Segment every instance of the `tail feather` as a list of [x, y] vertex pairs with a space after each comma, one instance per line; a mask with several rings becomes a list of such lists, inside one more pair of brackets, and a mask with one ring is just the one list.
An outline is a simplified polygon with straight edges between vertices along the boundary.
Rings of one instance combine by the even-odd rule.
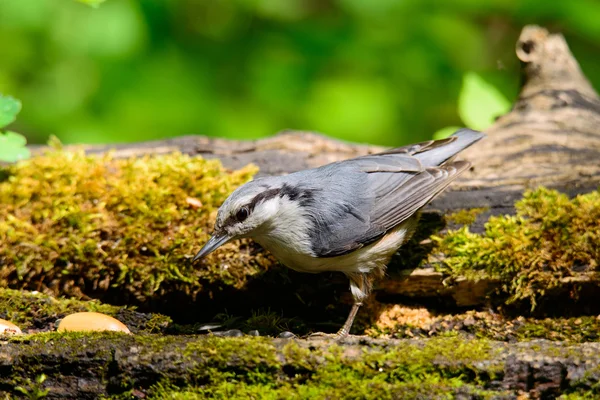
[[422, 152], [414, 154], [414, 157], [418, 158], [423, 165], [429, 167], [442, 165], [452, 160], [458, 153], [485, 137], [483, 133], [469, 129], [464, 128], [459, 130], [446, 139], [442, 139], [443, 143], [439, 146], [434, 145]]

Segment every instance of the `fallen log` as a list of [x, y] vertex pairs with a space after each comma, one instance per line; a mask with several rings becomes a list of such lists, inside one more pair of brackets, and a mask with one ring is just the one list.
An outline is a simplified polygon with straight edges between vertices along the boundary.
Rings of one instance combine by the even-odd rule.
[[392, 392], [395, 398], [446, 398], [450, 394], [459, 398], [474, 399], [486, 396], [503, 399], [513, 399], [518, 394], [526, 393], [533, 398], [554, 398], [562, 393], [592, 393], [600, 378], [600, 343], [568, 344], [543, 340], [509, 344], [501, 342], [453, 337], [426, 339], [375, 339], [356, 336], [335, 344], [327, 340], [300, 340], [253, 338], [233, 338], [173, 336], [163, 337], [148, 335], [132, 336], [121, 334], [73, 334], [67, 335], [42, 334], [26, 338], [0, 342], [0, 392], [13, 387], [26, 394], [44, 393], [47, 399], [95, 399], [101, 396], [122, 396], [126, 398], [167, 398], [187, 394], [188, 398], [221, 398], [235, 396], [268, 394], [280, 398], [305, 392], [321, 398], [388, 398]]
[[[536, 26], [529, 26], [524, 29], [517, 43], [516, 52], [523, 65], [523, 84], [519, 97], [509, 113], [500, 117], [486, 132], [488, 138], [465, 152], [464, 157], [473, 163], [473, 168], [462, 176], [447, 192], [432, 202], [424, 212], [439, 216], [459, 210], [481, 207], [486, 208], [471, 225], [471, 231], [481, 232], [485, 221], [492, 215], [514, 214], [514, 202], [520, 198], [525, 190], [541, 185], [557, 189], [570, 195], [589, 192], [600, 186], [600, 98], [583, 74], [563, 37]], [[191, 136], [141, 143], [93, 146], [86, 146], [87, 153], [99, 155], [112, 150], [117, 158], [152, 154], [163, 154], [176, 151], [195, 156], [218, 159], [228, 168], [235, 169], [252, 162], [260, 167], [259, 175], [283, 174], [357, 156], [382, 151], [381, 147], [340, 142], [311, 132], [288, 131], [270, 138], [252, 141], [236, 141], [198, 136]], [[441, 296], [453, 299], [458, 306], [474, 306], [484, 304], [490, 292], [498, 287], [499, 281], [490, 277], [478, 281], [458, 279], [450, 284], [442, 273], [427, 269], [413, 269], [395, 272], [392, 265], [390, 277], [379, 285], [379, 291], [417, 298], [427, 298]], [[573, 283], [596, 287], [599, 283], [598, 275], [583, 273], [565, 280], [565, 287], [573, 288]]]

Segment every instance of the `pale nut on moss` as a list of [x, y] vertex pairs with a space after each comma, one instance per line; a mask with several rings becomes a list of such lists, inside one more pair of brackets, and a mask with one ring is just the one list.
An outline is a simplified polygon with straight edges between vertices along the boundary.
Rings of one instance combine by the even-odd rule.
[[3, 319], [0, 319], [0, 335], [18, 335], [22, 334], [22, 332], [20, 328], [11, 322]]
[[95, 312], [81, 312], [69, 315], [62, 319], [57, 327], [57, 331], [61, 332], [72, 331], [114, 331], [123, 332], [129, 334], [131, 333], [127, 327], [123, 323], [112, 317], [107, 315]]

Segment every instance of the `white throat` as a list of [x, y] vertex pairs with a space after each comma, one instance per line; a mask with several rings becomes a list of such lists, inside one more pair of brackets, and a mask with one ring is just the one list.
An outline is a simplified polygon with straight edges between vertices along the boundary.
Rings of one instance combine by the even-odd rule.
[[271, 252], [285, 264], [285, 260], [289, 258], [289, 253], [304, 254], [311, 254], [313, 253], [310, 241], [310, 220], [302, 215], [302, 208], [295, 202], [290, 201], [287, 197], [276, 197], [268, 200], [255, 209], [255, 212], [263, 213], [263, 217], [266, 217], [266, 221], [252, 233], [251, 237], [255, 239], [258, 243]]

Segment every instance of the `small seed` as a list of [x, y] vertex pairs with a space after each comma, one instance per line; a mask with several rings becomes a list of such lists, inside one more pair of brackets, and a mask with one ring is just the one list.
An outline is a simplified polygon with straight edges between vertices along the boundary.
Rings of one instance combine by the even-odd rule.
[[22, 332], [20, 328], [11, 322], [3, 319], [0, 319], [0, 335], [18, 335], [22, 334]]
[[82, 312], [69, 315], [62, 319], [59, 324], [57, 329], [59, 332], [70, 331], [117, 331], [127, 333], [131, 333], [125, 325], [116, 319], [104, 314], [93, 312]]

